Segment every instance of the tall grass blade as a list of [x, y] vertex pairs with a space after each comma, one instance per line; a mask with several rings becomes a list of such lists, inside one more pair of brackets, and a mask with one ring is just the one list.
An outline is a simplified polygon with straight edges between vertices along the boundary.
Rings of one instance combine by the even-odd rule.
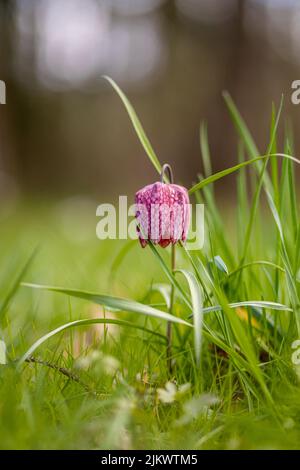
[[191, 324], [179, 318], [144, 304], [135, 301], [122, 298], [95, 293], [74, 289], [63, 288], [59, 287], [26, 283], [21, 284], [28, 288], [47, 290], [47, 291], [56, 292], [70, 296], [80, 298], [112, 309], [116, 311], [130, 312], [152, 317], [166, 321], [183, 324], [187, 326], [192, 326]]
[[36, 248], [29, 257], [20, 271], [0, 306], [0, 321], [1, 321], [6, 310], [10, 302], [14, 296], [19, 287], [21, 282], [28, 270], [37, 252], [37, 248]]
[[[233, 309], [241, 307], [242, 307], [265, 308], [273, 310], [286, 311], [293, 311], [290, 307], [286, 306], [286, 305], [275, 302], [269, 301], [258, 301], [253, 300], [249, 301], [246, 301], [230, 303], [227, 306]], [[222, 310], [222, 306], [220, 305], [214, 305], [216, 306], [204, 307], [203, 310], [203, 314], [207, 313], [214, 312], [221, 310]]]
[[41, 345], [57, 334], [69, 329], [77, 327], [88, 326], [95, 324], [114, 324], [120, 326], [133, 328], [137, 329], [142, 330], [152, 335], [158, 336], [162, 339], [165, 340], [164, 336], [156, 332], [130, 322], [121, 320], [112, 319], [96, 318], [91, 319], [85, 319], [69, 322], [58, 327], [44, 335], [35, 342], [23, 355], [19, 360], [18, 363], [20, 365], [25, 362], [27, 358], [31, 356]]
[[268, 160], [271, 156], [285, 158], [295, 162], [295, 163], [300, 164], [300, 160], [290, 155], [282, 153], [277, 153], [275, 154], [270, 154], [256, 157], [250, 160], [245, 161], [238, 164], [234, 166], [221, 171], [214, 174], [202, 180], [198, 183], [193, 186], [189, 189], [189, 193], [192, 194], [195, 192], [212, 183], [245, 167], [259, 161], [264, 161]]
[[147, 136], [137, 115], [133, 107], [128, 99], [124, 93], [116, 83], [113, 79], [107, 76], [102, 77], [107, 80], [120, 97], [127, 111], [132, 123], [138, 137], [145, 151], [158, 173], [161, 173], [161, 165], [151, 144]]
[[203, 308], [203, 303], [202, 299], [201, 288], [194, 274], [186, 270], [182, 269], [177, 269], [175, 272], [181, 273], [186, 279], [189, 285], [190, 290], [191, 294], [191, 298], [193, 311], [194, 335], [195, 355], [197, 367], [200, 363], [201, 352], [202, 334]]

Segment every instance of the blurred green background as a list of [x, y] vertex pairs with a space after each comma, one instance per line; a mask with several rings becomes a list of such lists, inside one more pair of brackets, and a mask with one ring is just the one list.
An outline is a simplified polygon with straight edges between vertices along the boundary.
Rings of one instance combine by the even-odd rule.
[[[291, 103], [291, 82], [298, 78], [299, 62], [298, 52], [300, 3], [296, 0], [26, 0], [4, 1], [0, 2], [0, 79], [7, 83], [7, 105], [0, 105], [0, 202], [2, 214], [12, 210], [16, 203], [29, 194], [35, 198], [80, 197], [82, 204], [114, 200], [121, 194], [133, 195], [138, 188], [156, 178], [155, 172], [143, 152], [120, 101], [101, 75], [108, 74], [124, 89], [135, 107], [161, 161], [173, 164], [176, 179], [189, 187], [202, 169], [199, 154], [199, 121], [207, 119], [214, 171], [233, 164], [236, 160], [237, 139], [223, 102], [222, 91], [226, 89], [231, 93], [247, 122], [262, 153], [266, 148], [272, 99], [278, 104], [281, 94], [285, 93], [285, 114], [293, 120], [297, 150], [299, 118], [299, 108]], [[229, 177], [217, 186], [229, 196], [232, 192], [232, 181]]]

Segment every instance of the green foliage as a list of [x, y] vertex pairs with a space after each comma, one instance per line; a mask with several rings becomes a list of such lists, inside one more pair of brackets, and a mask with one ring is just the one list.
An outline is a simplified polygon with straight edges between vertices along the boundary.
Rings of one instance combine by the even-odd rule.
[[[0, 305], [1, 329], [0, 354], [0, 447], [5, 448], [89, 448], [93, 449], [164, 448], [218, 448], [299, 448], [300, 430], [299, 368], [291, 360], [300, 331], [299, 289], [300, 247], [300, 229], [294, 167], [299, 161], [293, 155], [290, 132], [286, 132], [282, 154], [277, 136], [282, 102], [277, 113], [272, 107], [269, 143], [265, 155], [260, 155], [253, 138], [230, 96], [226, 93], [224, 98], [239, 138], [237, 165], [213, 174], [206, 124], [200, 126], [200, 146], [203, 160], [204, 176], [189, 190], [195, 200], [206, 205], [206, 243], [201, 251], [188, 251], [183, 244], [177, 247], [177, 270], [170, 269], [170, 253], [151, 244], [143, 251], [137, 244], [116, 241], [98, 242], [93, 238], [80, 245], [65, 239], [49, 215], [38, 236], [33, 206], [27, 210], [26, 221], [17, 217], [2, 229], [2, 245], [6, 248], [0, 252]], [[129, 100], [115, 82], [106, 77], [123, 102], [139, 139], [156, 170], [160, 171], [161, 165]], [[237, 198], [234, 204], [220, 210], [215, 184], [228, 174], [235, 174], [237, 182]], [[166, 322], [172, 322], [172, 374], [167, 367]], [[28, 248], [44, 239], [44, 245], [36, 256], [28, 258]], [[175, 293], [173, 306], [171, 300], [171, 285]], [[12, 263], [12, 253], [18, 252], [18, 258]]]

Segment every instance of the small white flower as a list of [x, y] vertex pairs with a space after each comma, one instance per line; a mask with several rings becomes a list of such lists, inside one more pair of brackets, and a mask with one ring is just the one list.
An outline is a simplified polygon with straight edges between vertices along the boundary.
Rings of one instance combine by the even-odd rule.
[[119, 362], [115, 357], [108, 355], [103, 355], [102, 359], [102, 363], [105, 373], [112, 376], [116, 374], [120, 367], [120, 363]]
[[175, 401], [179, 401], [184, 394], [190, 389], [190, 384], [188, 383], [181, 385], [178, 388], [172, 381], [171, 383], [170, 381], [165, 384], [165, 388], [158, 388], [157, 391], [157, 395], [159, 400], [164, 403], [171, 403]]
[[94, 350], [85, 356], [80, 358], [76, 362], [76, 367], [82, 369], [87, 369], [93, 366], [96, 366], [105, 373], [114, 376], [119, 369], [120, 365], [119, 361], [114, 357], [110, 355], [105, 355], [100, 351]]
[[184, 425], [189, 423], [199, 416], [202, 415], [210, 416], [213, 412], [211, 408], [221, 401], [214, 395], [206, 393], [196, 397], [195, 397], [183, 404], [183, 414], [176, 423], [178, 426]]
[[289, 417], [284, 421], [283, 425], [286, 430], [289, 430], [294, 428], [295, 426], [295, 421], [290, 417]]

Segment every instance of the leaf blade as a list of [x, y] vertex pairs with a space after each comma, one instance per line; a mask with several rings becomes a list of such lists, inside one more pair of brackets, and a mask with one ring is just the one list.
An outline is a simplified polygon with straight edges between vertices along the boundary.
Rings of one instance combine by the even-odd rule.
[[189, 285], [191, 296], [193, 311], [194, 335], [195, 355], [197, 367], [200, 363], [201, 353], [202, 336], [203, 314], [203, 302], [201, 292], [201, 288], [194, 274], [184, 269], [177, 269], [174, 273], [180, 273], [184, 275]]
[[300, 164], [300, 160], [290, 155], [285, 154], [281, 153], [275, 153], [277, 154], [272, 154], [259, 156], [252, 159], [244, 161], [234, 166], [218, 172], [202, 180], [193, 186], [189, 190], [189, 194], [192, 194], [198, 190], [201, 189], [207, 185], [212, 183], [244, 167], [252, 164], [256, 162], [266, 160], [272, 157], [276, 157], [276, 156], [289, 159], [293, 161], [298, 164]]
[[74, 327], [81, 326], [88, 326], [94, 324], [116, 324], [120, 326], [132, 327], [138, 329], [142, 330], [165, 339], [164, 336], [154, 331], [150, 330], [138, 325], [135, 325], [129, 322], [123, 320], [94, 318], [92, 319], [85, 319], [72, 321], [62, 325], [49, 332], [38, 339], [23, 355], [18, 362], [18, 366], [25, 362], [27, 358], [31, 356], [36, 350], [37, 348], [57, 334], [64, 331]]
[[166, 321], [183, 324], [187, 326], [192, 326], [191, 324], [179, 318], [162, 311], [141, 303], [127, 299], [116, 297], [75, 289], [70, 289], [53, 286], [40, 285], [38, 284], [22, 283], [23, 286], [32, 288], [45, 290], [60, 293], [90, 301], [90, 302], [105, 306], [120, 311], [126, 311], [152, 317]]
[[116, 83], [113, 79], [108, 76], [104, 75], [103, 78], [108, 81], [113, 88], [121, 99], [130, 118], [136, 133], [144, 149], [153, 165], [159, 174], [162, 168], [157, 156], [147, 136], [137, 115], [136, 112], [125, 94]]

